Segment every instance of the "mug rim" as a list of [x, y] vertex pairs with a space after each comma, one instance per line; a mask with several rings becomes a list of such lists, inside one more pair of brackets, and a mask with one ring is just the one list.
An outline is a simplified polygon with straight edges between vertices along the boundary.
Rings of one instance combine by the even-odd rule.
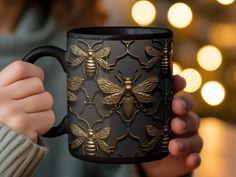
[[67, 32], [67, 36], [69, 37], [73, 37], [85, 39], [90, 39], [109, 40], [116, 40], [143, 39], [162, 38], [169, 37], [173, 37], [173, 33], [171, 29], [165, 28], [146, 27], [126, 26], [107, 26], [105, 27], [87, 27], [71, 29], [71, 30]]

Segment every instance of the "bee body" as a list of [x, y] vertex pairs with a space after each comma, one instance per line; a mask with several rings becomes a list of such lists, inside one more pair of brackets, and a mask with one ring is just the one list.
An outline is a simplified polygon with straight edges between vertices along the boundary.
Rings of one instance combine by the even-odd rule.
[[72, 124], [71, 126], [72, 134], [76, 136], [77, 136], [70, 144], [70, 148], [74, 149], [75, 148], [79, 148], [83, 143], [83, 149], [82, 147], [83, 153], [84, 155], [91, 156], [98, 156], [99, 150], [99, 148], [106, 153], [111, 153], [112, 151], [112, 149], [102, 140], [105, 139], [109, 136], [111, 129], [110, 127], [106, 127], [102, 129], [97, 132], [94, 132], [94, 130], [90, 128], [89, 128], [87, 132], [86, 132], [78, 126], [76, 124]]
[[134, 100], [132, 91], [134, 83], [133, 82], [131, 78], [127, 77], [125, 79], [123, 88], [125, 89], [123, 97], [123, 101], [122, 102], [123, 106], [123, 110], [127, 118], [129, 118], [130, 117], [132, 112], [133, 112], [134, 104]]
[[91, 156], [95, 156], [97, 153], [97, 149], [98, 151], [97, 146], [95, 142], [92, 138], [90, 138], [85, 142], [84, 147], [84, 151], [85, 155]]
[[110, 51], [110, 48], [108, 47], [103, 48], [97, 51], [95, 51], [90, 47], [87, 48], [89, 49], [85, 51], [81, 49], [77, 46], [76, 45], [72, 45], [70, 46], [72, 53], [77, 57], [68, 63], [70, 63], [69, 66], [71, 67], [75, 67], [83, 63], [83, 72], [85, 77], [91, 80], [92, 79], [94, 79], [97, 73], [98, 67], [98, 65], [102, 68], [106, 70], [110, 70], [111, 68], [107, 62], [103, 59], [105, 58], [109, 55]]
[[[151, 58], [148, 62], [144, 64], [144, 68], [147, 69], [153, 68], [154, 67], [158, 64], [160, 67], [161, 74], [166, 75], [167, 75], [172, 72], [172, 58], [173, 54], [172, 39], [165, 44], [162, 44], [164, 43], [156, 41], [164, 48], [160, 49], [154, 47], [148, 46], [146, 48], [146, 52]], [[171, 49], [171, 51], [169, 51], [169, 46]], [[171, 44], [171, 48], [170, 46]]]
[[84, 65], [84, 71], [86, 76], [90, 79], [94, 78], [94, 77], [96, 74], [97, 70], [97, 66], [93, 58], [91, 57], [89, 57], [89, 58], [85, 60]]
[[168, 152], [168, 148], [169, 142], [171, 137], [170, 136], [171, 132], [170, 134], [169, 126], [167, 125], [166, 124], [163, 128], [163, 135], [161, 145], [161, 151], [164, 152]]
[[97, 80], [99, 88], [106, 94], [109, 94], [103, 98], [103, 103], [106, 104], [110, 105], [114, 105], [116, 109], [122, 104], [123, 111], [126, 118], [128, 119], [130, 118], [136, 104], [150, 103], [154, 101], [154, 100], [153, 96], [148, 92], [152, 92], [157, 85], [158, 81], [158, 79], [155, 75], [151, 77], [146, 79], [140, 83], [136, 85], [133, 81], [135, 80], [128, 77], [121, 79], [120, 79], [122, 83], [121, 86], [114, 83], [106, 79], [102, 78], [100, 78]]
[[124, 96], [123, 103], [123, 109], [125, 114], [128, 119], [133, 111], [134, 105], [133, 97], [131, 96]]
[[171, 72], [171, 66], [170, 55], [168, 51], [168, 48], [166, 47], [164, 47], [163, 52], [163, 57], [160, 64], [161, 73], [165, 75]]

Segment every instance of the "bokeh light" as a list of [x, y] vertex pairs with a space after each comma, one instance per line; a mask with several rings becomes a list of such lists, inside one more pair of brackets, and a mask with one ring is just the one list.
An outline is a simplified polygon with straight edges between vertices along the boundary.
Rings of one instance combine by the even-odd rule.
[[176, 4], [172, 5], [168, 11], [168, 20], [171, 25], [177, 28], [184, 28], [188, 26], [191, 23], [192, 19], [192, 12], [189, 6], [184, 3], [174, 3]]
[[207, 46], [203, 46], [198, 52], [197, 55], [197, 60], [199, 65], [204, 69], [208, 71], [213, 71], [217, 69], [221, 65], [222, 61], [222, 55], [219, 49], [214, 46], [210, 45], [205, 45]]
[[173, 62], [173, 75], [181, 75], [182, 73], [182, 67], [180, 66], [181, 65], [175, 62]]
[[206, 103], [208, 103], [208, 104], [213, 106], [218, 105], [224, 100], [225, 96], [225, 90], [222, 84], [216, 81], [211, 81], [206, 83], [205, 83], [202, 88], [201, 90], [201, 94]]
[[132, 16], [136, 23], [137, 23], [142, 26], [147, 26], [149, 25], [155, 20], [156, 16], [156, 10], [154, 6], [151, 2], [144, 0], [142, 0], [135, 3], [132, 8]]
[[185, 78], [186, 82], [186, 86], [184, 90], [184, 91], [189, 92], [194, 92], [198, 90], [201, 85], [202, 81], [202, 78], [200, 74], [197, 70], [190, 68], [186, 68], [188, 69], [183, 70], [181, 76]]
[[233, 3], [235, 1], [233, 0], [217, 0], [217, 2], [219, 2], [221, 4], [225, 5], [229, 5]]

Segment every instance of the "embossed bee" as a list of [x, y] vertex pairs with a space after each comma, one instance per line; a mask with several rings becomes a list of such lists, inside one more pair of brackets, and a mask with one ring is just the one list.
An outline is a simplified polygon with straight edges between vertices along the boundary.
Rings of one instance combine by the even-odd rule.
[[161, 73], [165, 75], [171, 73], [172, 69], [172, 62], [173, 52], [173, 48], [171, 45], [171, 49], [170, 53], [168, 50], [168, 46], [173, 44], [171, 39], [170, 41], [169, 41], [164, 45], [165, 44], [161, 44], [163, 45], [162, 56], [163, 54], [162, 60], [160, 64]]
[[88, 44], [88, 50], [86, 51], [82, 50], [82, 49], [75, 45], [71, 45], [70, 48], [73, 54], [77, 57], [71, 61], [69, 61], [69, 66], [74, 67], [80, 65], [83, 61], [83, 70], [84, 76], [89, 79], [93, 79], [97, 74], [97, 69], [98, 65], [102, 67], [102, 68], [106, 70], [110, 70], [111, 68], [107, 62], [103, 59], [106, 57], [110, 54], [110, 49], [109, 47], [105, 47], [97, 51], [94, 51]]
[[77, 101], [77, 96], [72, 92], [75, 91], [76, 91], [81, 87], [83, 79], [78, 76], [73, 76], [69, 78], [68, 77], [67, 84], [67, 98], [69, 102], [73, 102]]
[[163, 128], [163, 133], [161, 145], [161, 151], [164, 152], [168, 152], [168, 148], [169, 142], [171, 138], [171, 131], [169, 127], [169, 125], [164, 125]]
[[149, 69], [153, 67], [158, 63], [162, 56], [162, 55], [161, 51], [153, 47], [149, 46], [148, 45], [145, 49], [146, 53], [150, 56], [152, 57], [148, 62], [144, 64], [144, 68], [147, 69]]
[[102, 140], [108, 138], [109, 134], [110, 136], [111, 128], [107, 127], [106, 127], [102, 129], [97, 132], [94, 132], [94, 130], [90, 128], [89, 128], [87, 132], [78, 126], [74, 124], [71, 124], [70, 129], [71, 127], [72, 134], [76, 136], [77, 138], [73, 141], [70, 144], [70, 148], [74, 149], [80, 147], [83, 143], [83, 153], [84, 155], [93, 156], [98, 156], [99, 150], [99, 148], [103, 151], [107, 153], [110, 153], [114, 151]]
[[132, 113], [134, 108], [134, 104], [149, 103], [154, 101], [154, 100], [153, 96], [148, 92], [152, 92], [157, 85], [158, 83], [158, 79], [155, 75], [145, 80], [138, 84], [138, 85], [134, 86], [135, 82], [139, 76], [138, 75], [135, 79], [129, 78], [131, 77], [122, 78], [118, 76], [115, 76], [122, 82], [121, 86], [118, 85], [106, 79], [102, 78], [98, 78], [97, 82], [99, 87], [105, 94], [110, 94], [103, 98], [103, 103], [106, 104], [111, 105], [115, 105], [115, 109], [119, 108], [121, 104], [126, 118], [130, 118], [131, 114]]
[[162, 74], [167, 74], [171, 72], [172, 57], [173, 53], [172, 47], [171, 45], [171, 52], [168, 51], [168, 48], [171, 43], [172, 46], [172, 40], [171, 40], [164, 44], [160, 41], [153, 41], [159, 44], [163, 47], [162, 49], [158, 49], [150, 46], [147, 46], [146, 49], [145, 48], [147, 54], [152, 57], [147, 63], [143, 64], [145, 69], [149, 69], [153, 67], [159, 62], [160, 62], [160, 67]]
[[142, 150], [145, 151], [149, 152], [150, 151], [156, 148], [157, 145], [160, 146], [162, 141], [163, 131], [162, 131], [156, 127], [152, 125], [146, 125], [146, 131], [149, 136], [154, 137], [147, 145], [146, 144]]

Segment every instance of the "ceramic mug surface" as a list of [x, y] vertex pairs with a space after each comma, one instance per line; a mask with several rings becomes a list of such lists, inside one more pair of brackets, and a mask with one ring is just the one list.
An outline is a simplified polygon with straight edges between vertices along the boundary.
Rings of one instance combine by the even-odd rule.
[[70, 30], [67, 34], [68, 46], [66, 51], [53, 46], [45, 46], [34, 49], [25, 56], [23, 60], [33, 63], [43, 56], [54, 56], [61, 64], [64, 70], [67, 74], [67, 88], [68, 112], [61, 124], [51, 129], [45, 136], [52, 137], [61, 135], [65, 133], [68, 134], [68, 143], [70, 152], [74, 157], [85, 160], [107, 163], [137, 163], [160, 159], [168, 155], [168, 144], [171, 137], [170, 124], [172, 117], [172, 112], [171, 105], [173, 96], [172, 87], [172, 50], [173, 46], [172, 37], [172, 32], [168, 29], [137, 27], [97, 27], [93, 28], [83, 28]]

